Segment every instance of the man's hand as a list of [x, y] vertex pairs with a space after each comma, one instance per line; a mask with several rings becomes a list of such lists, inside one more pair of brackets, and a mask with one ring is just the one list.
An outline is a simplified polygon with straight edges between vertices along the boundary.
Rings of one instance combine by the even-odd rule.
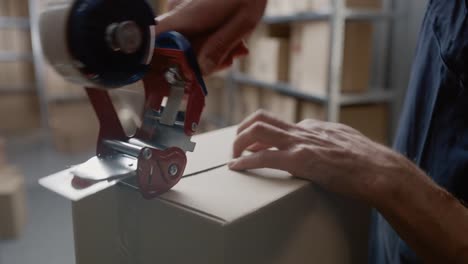
[[[468, 263], [468, 210], [450, 194], [435, 184], [425, 173], [404, 157], [383, 146], [368, 139], [360, 133], [345, 125], [309, 120], [297, 124], [287, 123], [261, 111], [248, 118], [240, 125], [237, 138], [234, 144], [234, 159], [229, 165], [231, 169], [240, 170], [259, 168], [271, 168], [286, 171], [295, 176], [309, 180], [331, 191], [357, 198], [377, 208], [400, 235], [419, 255], [426, 263]], [[246, 149], [254, 153], [247, 156], [240, 156]]]
[[[394, 185], [400, 183], [394, 176], [389, 182], [388, 175], [404, 175], [410, 173], [419, 173], [418, 169], [405, 158], [389, 149], [370, 140], [357, 131], [345, 125], [310, 120], [306, 120], [298, 124], [286, 123], [261, 110], [248, 118], [240, 125], [237, 138], [234, 145], [234, 159], [229, 165], [232, 170], [242, 170], [258, 168], [272, 168], [286, 171], [297, 177], [310, 180], [328, 190], [358, 198], [374, 205], [380, 202], [379, 197], [386, 192], [390, 184]], [[244, 150], [251, 150], [253, 154], [246, 156], [241, 156]]]
[[173, 0], [168, 2], [172, 10], [168, 13], [157, 18], [158, 22], [157, 30], [157, 34], [168, 31], [177, 31], [189, 38], [197, 51], [199, 63], [203, 73], [207, 75], [231, 65], [235, 57], [246, 55], [249, 51], [245, 45], [244, 40], [254, 29], [260, 20], [264, 12], [266, 5], [266, 0], [195, 0]]

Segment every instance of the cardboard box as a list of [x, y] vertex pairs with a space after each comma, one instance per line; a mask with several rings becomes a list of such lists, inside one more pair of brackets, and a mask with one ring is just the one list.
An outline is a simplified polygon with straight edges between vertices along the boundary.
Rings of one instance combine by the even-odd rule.
[[273, 0], [269, 0], [266, 9], [266, 15], [273, 16], [290, 15], [296, 13], [295, 7], [295, 3], [296, 1], [300, 1], [302, 0], [291, 1]]
[[33, 91], [35, 86], [35, 76], [34, 67], [33, 63], [26, 61], [10, 61], [8, 62], [0, 62], [0, 91], [4, 90], [13, 91]]
[[[323, 96], [327, 94], [329, 74], [331, 24], [325, 21], [323, 22], [309, 22], [296, 24], [292, 27], [291, 40], [290, 81], [293, 86], [302, 91], [312, 94]], [[347, 21], [346, 26], [344, 49], [342, 84], [342, 92], [349, 93], [367, 92], [370, 80], [373, 26], [370, 22], [354, 21]]]
[[[16, 61], [0, 61], [0, 91], [7, 89], [11, 91], [28, 89], [33, 90], [35, 82], [35, 75], [34, 66], [31, 61], [23, 60]], [[0, 28], [0, 52], [14, 53], [23, 55], [32, 54], [30, 31], [26, 29], [12, 28]]]
[[205, 99], [205, 106], [204, 111], [202, 116], [202, 120], [207, 120], [220, 119], [226, 117], [227, 112], [226, 105], [226, 96], [225, 85], [226, 81], [224, 76], [211, 76], [205, 79], [205, 83], [208, 91], [208, 95]]
[[2, 0], [4, 1], [0, 1], [0, 16], [4, 17], [5, 16], [9, 16], [9, 7], [10, 1], [8, 0]]
[[165, 13], [169, 11], [169, 0], [153, 0], [155, 11], [157, 11], [157, 13], [156, 15]]
[[40, 125], [39, 108], [38, 98], [34, 94], [21, 92], [0, 92], [0, 135], [15, 135], [24, 133], [28, 133], [35, 129], [38, 129]]
[[261, 100], [262, 93], [261, 88], [250, 86], [240, 86], [235, 90], [236, 96], [235, 109], [233, 109], [234, 114], [233, 123], [237, 124], [243, 121], [247, 117], [258, 110], [262, 108], [262, 98]]
[[[390, 140], [389, 130], [390, 132], [390, 110], [388, 104], [370, 104], [366, 105], [346, 106], [341, 108], [340, 118], [340, 122], [354, 128], [373, 140], [382, 144], [388, 145]], [[301, 120], [308, 119], [313, 118], [311, 119], [326, 120], [326, 111], [323, 106], [315, 103], [305, 102], [300, 102], [299, 119]]]
[[28, 17], [29, 15], [29, 5], [28, 0], [1, 0], [4, 1], [9, 1], [9, 16], [18, 17]]
[[275, 91], [251, 86], [240, 86], [236, 92], [236, 102], [234, 112], [234, 123], [239, 123], [247, 117], [258, 110], [263, 109], [273, 113], [276, 117], [289, 122], [297, 122], [297, 115], [298, 103], [296, 98], [281, 94]]
[[275, 91], [269, 90], [262, 90], [261, 104], [261, 108], [266, 110], [274, 114], [278, 118], [285, 121], [295, 123], [297, 120], [297, 114], [298, 102], [296, 98], [281, 94]]
[[0, 51], [12, 52], [16, 52], [22, 54], [31, 54], [32, 52], [31, 34], [29, 29], [22, 28], [8, 27], [0, 28], [0, 35], [1, 39], [0, 46]]
[[373, 26], [371, 23], [363, 21], [353, 21], [346, 24], [344, 53], [343, 64], [342, 88], [342, 92], [347, 93], [356, 93], [368, 91], [370, 81], [372, 58], [373, 36]]
[[7, 167], [0, 169], [0, 240], [15, 239], [20, 236], [24, 228], [26, 220], [26, 204], [25, 197], [24, 180], [17, 170], [11, 167]]
[[273, 38], [265, 36], [264, 36], [249, 40], [250, 56], [246, 58], [247, 62], [246, 66], [248, 75], [258, 80], [271, 83], [286, 82], [289, 80], [289, 56], [290, 52], [289, 45], [289, 39], [279, 38]]
[[[383, 8], [382, 7], [382, 1], [380, 0], [345, 0], [345, 4], [347, 8], [362, 9], [374, 9], [374, 10]], [[307, 8], [307, 10], [311, 11], [324, 10], [328, 10], [332, 8], [333, 6], [333, 1], [329, 0], [301, 0], [308, 3], [309, 4], [305, 4]]]
[[13, 46], [12, 50], [17, 52], [20, 54], [32, 54], [32, 48], [31, 33], [29, 29], [25, 29], [17, 28], [19, 29], [14, 29], [12, 33], [12, 38]]
[[349, 8], [353, 8], [360, 9], [358, 8], [367, 9], [381, 9], [382, 7], [382, 0], [346, 0], [346, 6]]
[[71, 83], [67, 81], [52, 68], [51, 66], [47, 65], [46, 70], [45, 79], [47, 95], [52, 98], [76, 98], [74, 99], [81, 98], [86, 98], [86, 94], [84, 88], [78, 85]]
[[387, 145], [390, 143], [390, 137], [389, 133], [390, 129], [390, 110], [388, 105], [384, 104], [376, 104], [372, 105], [352, 106], [344, 107], [341, 114], [340, 121], [341, 122], [354, 128], [358, 130], [370, 138], [382, 144]]
[[88, 100], [77, 100], [79, 101], [74, 101], [50, 104], [49, 108], [50, 126], [52, 131], [52, 135], [55, 148], [59, 151], [67, 153], [73, 153], [91, 151], [95, 149], [98, 138], [99, 128], [99, 123], [92, 107]]
[[363, 206], [323, 192], [308, 182], [291, 177], [286, 173], [270, 170], [260, 170], [243, 173], [230, 171], [224, 165], [230, 158], [232, 144], [236, 129], [230, 128], [196, 137], [197, 148], [195, 153], [189, 154], [186, 175], [192, 175], [185, 178], [171, 191], [154, 200], [143, 200], [138, 192], [123, 187], [117, 186], [72, 204], [77, 264], [92, 263], [108, 264], [121, 263], [169, 263], [173, 264], [240, 263], [270, 264], [291, 263], [365, 263], [367, 258], [367, 234], [369, 219], [369, 210]]
[[[292, 1], [276, 0], [270, 0], [267, 5], [266, 14], [272, 16], [292, 15], [305, 12], [311, 12], [324, 11], [331, 10], [333, 6], [333, 0], [296, 0]], [[345, 3], [347, 8], [366, 9], [380, 9], [382, 6], [381, 0], [346, 0]]]
[[[15, 34], [15, 31], [18, 29], [6, 27], [4, 28], [0, 28], [0, 35], [1, 39], [0, 44], [0, 51], [4, 52], [5, 51], [10, 51], [14, 49], [13, 43], [13, 39]], [[1, 9], [1, 5], [0, 7]]]

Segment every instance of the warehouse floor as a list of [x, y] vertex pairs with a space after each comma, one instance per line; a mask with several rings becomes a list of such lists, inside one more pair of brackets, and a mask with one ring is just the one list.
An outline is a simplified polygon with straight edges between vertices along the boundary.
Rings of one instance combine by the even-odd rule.
[[0, 241], [0, 264], [75, 264], [71, 211], [71, 203], [65, 199], [38, 186], [37, 180], [42, 177], [71, 165], [85, 161], [92, 153], [76, 155], [65, 155], [57, 152], [48, 144], [37, 136], [7, 140], [7, 153], [9, 163], [18, 166], [26, 178], [27, 188], [27, 204], [28, 222], [20, 239], [12, 241]]

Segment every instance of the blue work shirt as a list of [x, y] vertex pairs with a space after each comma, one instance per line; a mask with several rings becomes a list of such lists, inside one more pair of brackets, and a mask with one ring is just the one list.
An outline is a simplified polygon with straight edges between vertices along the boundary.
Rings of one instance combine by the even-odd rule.
[[[431, 0], [428, 5], [422, 28], [405, 103], [394, 148], [413, 161], [421, 168], [438, 184], [446, 189], [459, 199], [463, 201], [468, 201], [468, 67], [468, 23], [467, 18], [468, 0]], [[423, 263], [380, 214], [374, 213], [370, 244], [370, 263], [380, 264]], [[416, 185], [413, 192], [419, 192]]]

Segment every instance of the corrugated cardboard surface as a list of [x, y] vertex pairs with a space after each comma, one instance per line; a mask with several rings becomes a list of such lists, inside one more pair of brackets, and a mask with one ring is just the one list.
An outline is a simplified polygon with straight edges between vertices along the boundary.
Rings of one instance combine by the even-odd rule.
[[272, 83], [280, 82], [287, 82], [289, 77], [289, 39], [285, 38], [278, 38], [268, 37], [266, 32], [259, 30], [253, 38], [248, 42], [252, 44], [249, 45], [251, 57], [247, 58], [246, 68], [248, 75], [259, 80]]
[[327, 87], [330, 43], [330, 33], [331, 27], [330, 23], [324, 22], [311, 22], [309, 23], [297, 23], [292, 27], [291, 38], [291, 44], [290, 75], [289, 79], [293, 87], [303, 91], [315, 94], [323, 94]]
[[388, 104], [369, 104], [371, 105], [352, 106], [344, 107], [340, 117], [340, 121], [345, 124], [360, 130], [363, 134], [376, 141], [383, 144], [388, 144], [390, 140], [389, 132], [390, 130], [389, 126], [390, 114], [390, 109]]
[[[292, 1], [276, 0], [269, 0], [266, 13], [269, 15], [289, 15], [309, 11], [319, 11], [328, 10], [333, 7], [333, 0], [296, 0]], [[382, 5], [381, 0], [346, 0], [345, 3], [348, 8], [356, 8], [375, 9], [379, 9]]]
[[33, 130], [39, 128], [39, 109], [38, 100], [35, 95], [28, 93], [0, 93], [0, 135], [15, 135], [29, 133]]
[[238, 123], [242, 122], [245, 118], [261, 108], [261, 95], [262, 97], [261, 91], [259, 88], [252, 86], [240, 86], [235, 90], [236, 98], [236, 106], [234, 110], [234, 123]]
[[0, 170], [0, 239], [14, 239], [20, 236], [24, 227], [26, 219], [26, 207], [24, 183], [24, 179], [14, 167], [5, 167]]
[[346, 3], [347, 7], [354, 8], [363, 8], [378, 9], [382, 8], [382, 1], [380, 0], [347, 0]]
[[[356, 129], [371, 139], [383, 144], [388, 144], [390, 139], [389, 134], [390, 128], [389, 130], [390, 110], [389, 105], [385, 104], [364, 104], [366, 105], [346, 106], [342, 107], [340, 113], [340, 122]], [[302, 120], [311, 118], [321, 120], [326, 120], [325, 112], [326, 113], [324, 106], [315, 103], [307, 102], [301, 102], [299, 112], [299, 118]]]
[[[326, 95], [328, 86], [329, 68], [331, 23], [325, 22], [306, 22], [293, 25], [291, 35], [290, 81], [293, 86], [302, 91], [318, 95]], [[373, 25], [369, 22], [349, 21], [346, 24], [343, 57], [342, 91], [347, 93], [354, 92], [367, 92], [370, 79], [371, 56], [372, 48]]]
[[342, 89], [343, 92], [362, 92], [368, 90], [370, 79], [372, 55], [373, 37], [373, 24], [366, 22], [356, 21], [346, 23], [343, 64]]
[[283, 95], [275, 91], [265, 89], [261, 91], [261, 108], [266, 110], [270, 112], [280, 119], [289, 122], [293, 122], [293, 123], [297, 121], [297, 112], [298, 102], [295, 98], [285, 95]]
[[[197, 138], [197, 152], [189, 157], [188, 173], [211, 169], [183, 179], [174, 189], [158, 199], [146, 201], [135, 191], [117, 186], [73, 204], [73, 210], [77, 263], [237, 263], [362, 263], [365, 259], [367, 219], [366, 210], [343, 202], [316, 189], [307, 182], [292, 177], [286, 173], [272, 170], [258, 170], [246, 173], [232, 172], [224, 166], [213, 169], [230, 158], [235, 129], [231, 128]], [[342, 208], [356, 208], [361, 211], [345, 212]]]
[[81, 100], [65, 103], [55, 103], [49, 105], [50, 125], [52, 131], [54, 144], [58, 151], [68, 153], [73, 153], [92, 150], [94, 149], [98, 138], [99, 128], [99, 124], [93, 109], [88, 100]]

